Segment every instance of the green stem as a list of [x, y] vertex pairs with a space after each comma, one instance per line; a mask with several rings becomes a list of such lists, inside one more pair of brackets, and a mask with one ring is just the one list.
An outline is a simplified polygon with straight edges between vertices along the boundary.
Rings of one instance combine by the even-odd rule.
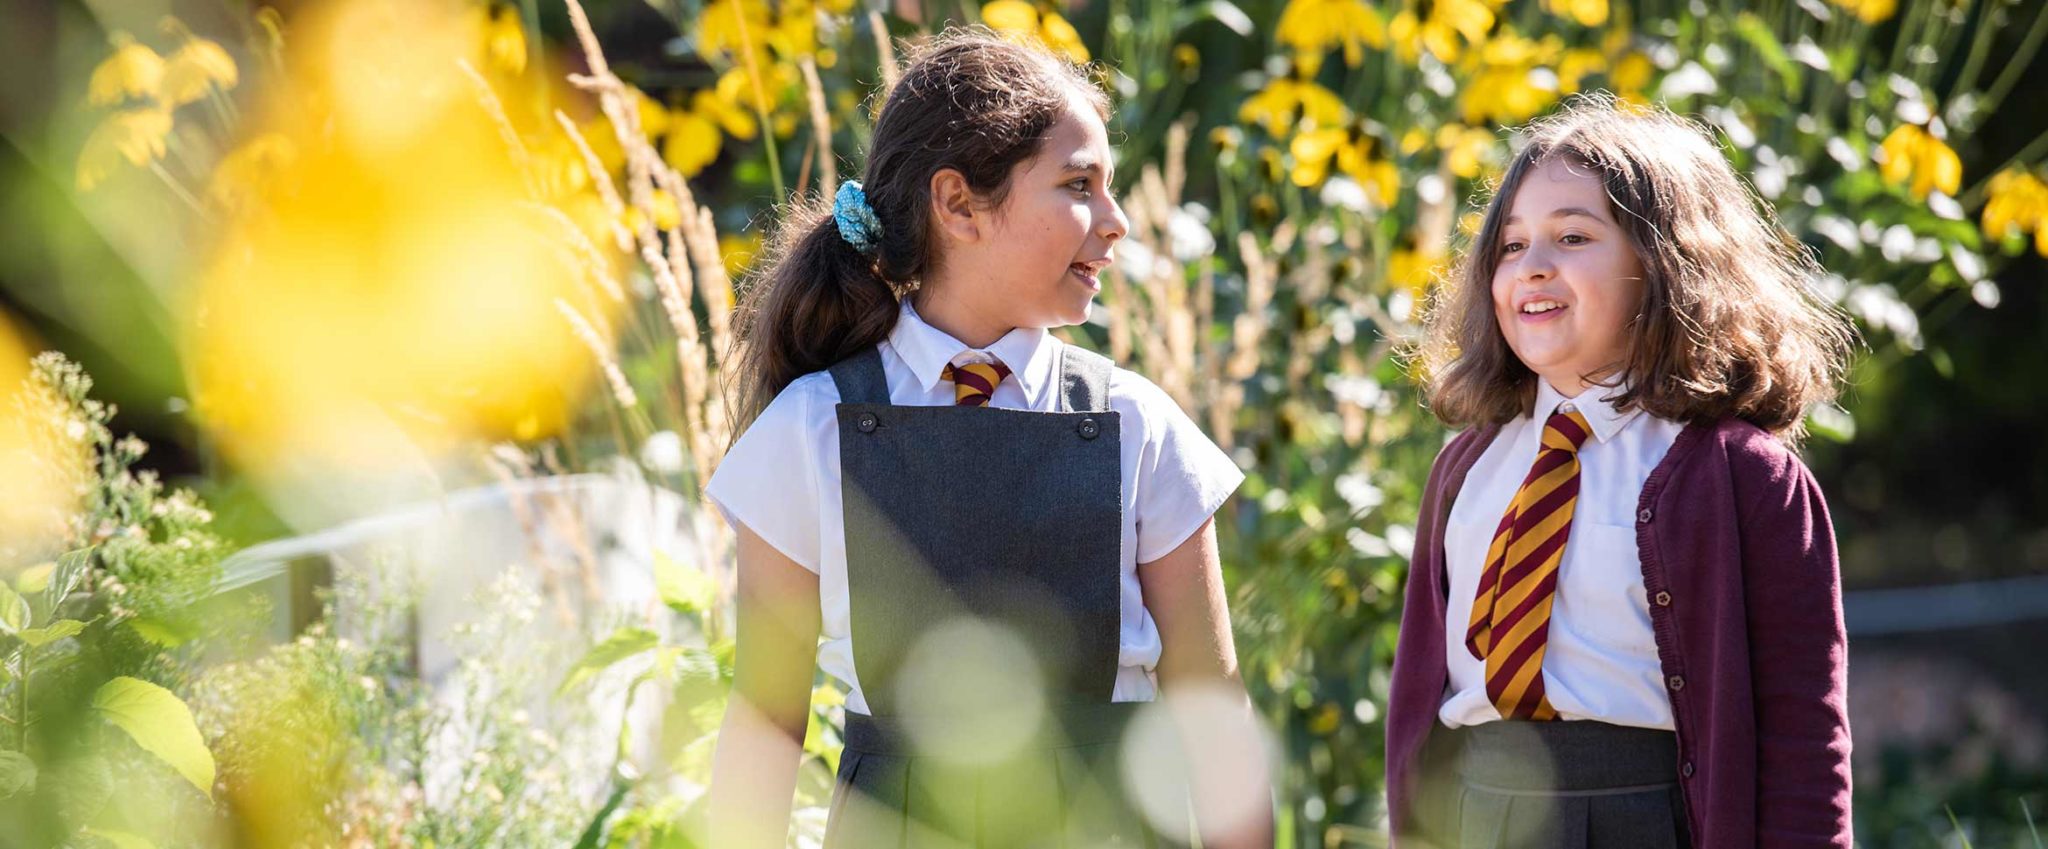
[[2048, 38], [2048, 4], [2043, 4], [2021, 46], [1987, 92], [1985, 99], [1978, 106], [1979, 114], [1987, 115], [1995, 113], [1999, 104], [2029, 68], [2032, 56], [2039, 48], [2044, 38]]
[[19, 677], [17, 686], [19, 723], [19, 750], [26, 755], [29, 749], [29, 704], [30, 670], [29, 659], [32, 648], [25, 643], [21, 649], [18, 660]]
[[774, 127], [768, 110], [759, 67], [748, 31], [744, 13], [739, 4], [734, 5], [734, 14], [740, 33], [742, 48], [742, 59], [748, 74], [751, 89], [753, 93], [753, 104], [760, 126], [761, 137], [766, 154], [776, 202], [781, 203], [785, 197], [785, 187], [780, 166]]
[[1973, 88], [1980, 73], [1989, 48], [1997, 29], [1994, 25], [1994, 18], [1999, 12], [1998, 0], [1989, 0], [1983, 8], [1972, 42], [1970, 50], [1956, 84], [1948, 94], [1951, 99], [1960, 96]]

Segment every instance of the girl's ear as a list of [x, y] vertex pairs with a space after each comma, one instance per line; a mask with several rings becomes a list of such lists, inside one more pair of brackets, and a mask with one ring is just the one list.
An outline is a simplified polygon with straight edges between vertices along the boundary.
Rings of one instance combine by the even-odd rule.
[[981, 240], [985, 217], [979, 214], [978, 200], [963, 174], [952, 168], [941, 168], [931, 176], [930, 189], [933, 221], [948, 242], [971, 243]]

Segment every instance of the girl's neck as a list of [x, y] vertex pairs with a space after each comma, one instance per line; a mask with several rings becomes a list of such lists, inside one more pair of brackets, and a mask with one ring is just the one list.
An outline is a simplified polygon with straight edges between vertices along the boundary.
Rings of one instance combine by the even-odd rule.
[[913, 305], [920, 319], [973, 349], [982, 350], [991, 346], [1014, 328], [975, 304], [947, 296], [947, 291], [957, 291], [957, 287], [931, 285], [931, 281], [926, 281], [913, 297]]

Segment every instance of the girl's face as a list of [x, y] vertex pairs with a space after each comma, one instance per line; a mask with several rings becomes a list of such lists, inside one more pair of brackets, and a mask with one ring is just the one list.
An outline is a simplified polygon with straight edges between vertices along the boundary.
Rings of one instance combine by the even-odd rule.
[[1580, 394], [1593, 379], [1619, 366], [1628, 349], [1628, 326], [1639, 314], [1645, 290], [1643, 265], [1613, 216], [1603, 183], [1592, 171], [1569, 161], [1553, 158], [1530, 170], [1516, 190], [1501, 232], [1500, 259], [1492, 278], [1491, 295], [1498, 324], [1511, 350], [1531, 370], [1568, 398]]
[[1021, 327], [1050, 327], [1084, 323], [1094, 298], [1101, 290], [1100, 274], [1110, 264], [1113, 245], [1127, 233], [1130, 223], [1110, 193], [1113, 163], [1104, 123], [1090, 105], [1075, 95], [1062, 118], [1052, 128], [1037, 155], [1013, 169], [1008, 195], [993, 221], [991, 238], [981, 245], [972, 267], [991, 286], [976, 286], [1000, 304], [1006, 324]]

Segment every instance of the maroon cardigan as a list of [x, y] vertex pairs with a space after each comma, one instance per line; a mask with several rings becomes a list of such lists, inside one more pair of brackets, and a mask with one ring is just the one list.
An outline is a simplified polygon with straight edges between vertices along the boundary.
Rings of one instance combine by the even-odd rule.
[[[1751, 423], [1728, 419], [1688, 425], [1644, 485], [1637, 514], [1637, 542], [1658, 652], [1675, 717], [1681, 785], [1694, 845], [1708, 849], [1735, 847], [1851, 847], [1850, 742], [1846, 706], [1846, 645], [1835, 542], [1822, 492], [1804, 465], [1781, 443]], [[1386, 726], [1389, 817], [1395, 845], [1409, 849], [1438, 845], [1427, 832], [1442, 753], [1429, 744], [1447, 682], [1445, 650], [1446, 583], [1444, 539], [1447, 517], [1468, 472], [1500, 430], [1491, 425], [1458, 435], [1439, 455], [1425, 489], [1394, 667]]]

